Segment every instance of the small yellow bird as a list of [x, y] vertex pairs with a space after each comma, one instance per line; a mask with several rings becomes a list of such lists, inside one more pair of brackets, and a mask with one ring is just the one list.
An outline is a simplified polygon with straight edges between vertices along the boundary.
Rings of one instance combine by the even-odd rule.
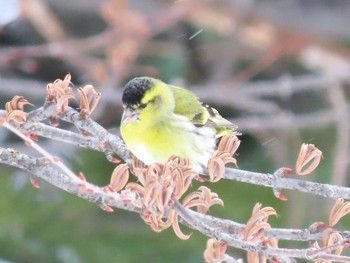
[[140, 160], [148, 165], [156, 162], [161, 163], [165, 163], [169, 157], [173, 155], [188, 158], [192, 168], [200, 173], [207, 167], [208, 161], [215, 150], [216, 144], [216, 139], [226, 134], [237, 134], [235, 125], [222, 117], [217, 110], [206, 105], [199, 101], [195, 94], [183, 88], [167, 84], [157, 79], [146, 77], [137, 77], [128, 82], [124, 89], [122, 99], [124, 111], [121, 123], [121, 134], [126, 144], [134, 155]]

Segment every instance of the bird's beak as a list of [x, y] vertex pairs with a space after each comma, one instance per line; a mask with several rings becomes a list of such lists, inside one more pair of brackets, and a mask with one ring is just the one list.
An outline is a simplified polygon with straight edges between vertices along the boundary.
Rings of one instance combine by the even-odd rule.
[[123, 125], [128, 124], [128, 123], [137, 121], [139, 118], [139, 110], [137, 110], [127, 106], [126, 108], [125, 106], [124, 112], [122, 118], [122, 123]]

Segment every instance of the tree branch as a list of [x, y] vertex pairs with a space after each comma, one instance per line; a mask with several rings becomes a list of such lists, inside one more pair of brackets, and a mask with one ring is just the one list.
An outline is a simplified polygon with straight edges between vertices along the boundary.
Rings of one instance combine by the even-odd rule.
[[[67, 106], [61, 111], [57, 111], [57, 105], [54, 100], [47, 100], [44, 106], [29, 112], [25, 116], [25, 120], [22, 124], [12, 125], [4, 119], [8, 113], [0, 110], [1, 125], [22, 138], [28, 145], [44, 156], [42, 157], [30, 156], [13, 150], [0, 147], [0, 162], [29, 172], [31, 180], [35, 181], [39, 178], [65, 191], [97, 205], [108, 212], [112, 212], [114, 208], [123, 209], [137, 213], [146, 218], [149, 211], [144, 206], [139, 206], [142, 195], [138, 191], [125, 190], [120, 193], [113, 191], [110, 186], [101, 187], [87, 182], [82, 173], [78, 175], [65, 166], [58, 158], [51, 155], [29, 138], [31, 134], [71, 144], [78, 147], [99, 151], [105, 154], [109, 161], [113, 161], [113, 154], [118, 155], [131, 166], [131, 153], [120, 137], [107, 132], [104, 128], [87, 116]], [[302, 249], [272, 247], [264, 243], [264, 239], [254, 242], [246, 239], [243, 233], [248, 225], [199, 213], [187, 208], [176, 200], [173, 204], [166, 207], [167, 211], [162, 216], [166, 218], [172, 218], [172, 208], [180, 218], [181, 223], [206, 235], [228, 245], [272, 258], [276, 258], [285, 262], [292, 262], [291, 258], [302, 258], [310, 260], [331, 260], [339, 262], [349, 262], [349, 258], [329, 253], [336, 248], [342, 247], [349, 241], [350, 231], [337, 232], [343, 239], [343, 241], [324, 248], [317, 249], [310, 247]], [[350, 188], [346, 187], [319, 183], [293, 178], [285, 178], [287, 174], [291, 175], [291, 168], [280, 168], [272, 174], [247, 171], [237, 169], [227, 168], [223, 179], [259, 185], [272, 188], [275, 195], [280, 198], [280, 190], [287, 189], [330, 198], [341, 198], [350, 199]], [[323, 233], [322, 224], [313, 225], [308, 229], [289, 229], [267, 228], [263, 230], [263, 237], [269, 239], [297, 241], [303, 242], [308, 241], [313, 242], [322, 240]], [[69, 130], [44, 124], [47, 120], [56, 125], [61, 121], [72, 124], [75, 129]]]

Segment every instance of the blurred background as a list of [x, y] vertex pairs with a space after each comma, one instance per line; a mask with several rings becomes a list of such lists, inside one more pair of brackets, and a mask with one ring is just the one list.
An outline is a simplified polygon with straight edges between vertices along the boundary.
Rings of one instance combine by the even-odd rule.
[[[316, 172], [305, 180], [349, 186], [348, 170], [349, 160], [349, 134], [350, 32], [349, 28], [350, 2], [338, 0], [281, 1], [271, 0], [151, 0], [147, 1], [127, 0], [0, 0], [0, 98], [1, 108], [15, 95], [21, 95], [40, 108], [46, 96], [46, 85], [70, 72], [75, 87], [91, 83], [103, 96], [92, 118], [111, 131], [117, 133], [122, 112], [121, 97], [123, 85], [134, 76], [151, 76], [193, 90], [205, 102], [218, 109], [221, 114], [239, 126], [242, 143], [237, 156], [239, 167], [246, 170], [271, 173], [283, 165], [293, 168], [302, 142], [313, 143], [324, 152], [324, 158]], [[155, 233], [135, 214], [117, 210], [113, 213], [107, 213], [95, 206], [41, 182], [40, 191], [32, 187], [25, 172], [0, 165], [0, 262], [52, 262], [56, 263], [135, 262], [204, 262], [202, 254], [206, 244], [206, 237], [194, 232], [188, 241], [179, 240], [171, 230]], [[276, 199], [271, 189], [232, 181], [206, 184], [224, 200], [225, 207], [212, 207], [211, 214], [243, 223], [247, 221], [255, 202], [274, 207], [281, 216], [270, 221], [273, 227], [306, 228], [315, 221], [327, 221], [330, 207], [333, 201], [303, 193], [284, 191], [289, 200], [285, 202]], [[75, 171], [83, 171], [89, 181], [102, 185], [107, 185], [114, 166], [106, 160], [103, 154], [74, 148], [55, 141], [40, 139], [41, 146], [53, 154], [58, 155]], [[0, 128], [0, 146], [26, 151], [25, 145], [14, 136]], [[245, 257], [240, 250], [229, 250], [235, 257]], [[282, 244], [282, 246], [297, 247], [301, 244]], [[343, 225], [344, 229], [350, 226], [348, 219]], [[191, 231], [183, 228], [185, 234]]]

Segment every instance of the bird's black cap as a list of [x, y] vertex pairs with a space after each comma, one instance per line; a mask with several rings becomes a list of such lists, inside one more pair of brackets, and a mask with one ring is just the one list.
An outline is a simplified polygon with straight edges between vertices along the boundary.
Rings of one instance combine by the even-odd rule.
[[151, 88], [152, 80], [151, 78], [147, 77], [136, 77], [127, 83], [125, 86], [122, 97], [122, 101], [124, 105], [135, 105], [140, 104], [141, 101], [143, 96], [144, 96], [145, 92]]

